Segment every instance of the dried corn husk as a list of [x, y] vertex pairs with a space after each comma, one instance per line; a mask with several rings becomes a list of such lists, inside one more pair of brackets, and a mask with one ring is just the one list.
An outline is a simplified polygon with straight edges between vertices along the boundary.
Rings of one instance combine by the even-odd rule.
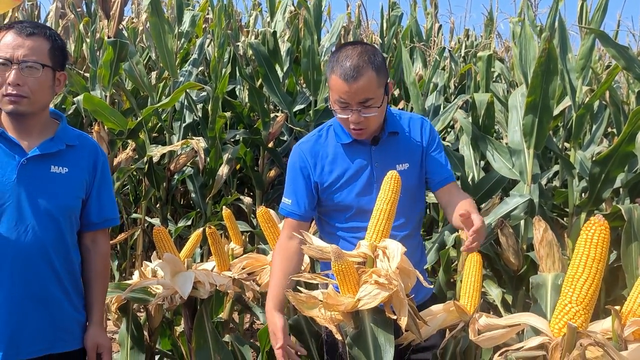
[[[272, 251], [268, 255], [266, 255], [259, 253], [247, 253], [234, 260], [236, 274], [248, 280], [254, 281], [258, 284], [260, 293], [268, 290], [272, 256]], [[274, 210], [267, 208], [267, 209], [276, 222], [281, 232], [285, 221], [282, 221]], [[306, 274], [310, 269], [310, 260], [308, 256], [304, 255], [301, 271]]]
[[[372, 251], [366, 241], [360, 241], [352, 251], [343, 251], [345, 257], [362, 267], [371, 256], [377, 265], [371, 269], [363, 268], [361, 275], [364, 279], [361, 284], [362, 288], [355, 300], [348, 300], [343, 296], [336, 298], [331, 289], [317, 291], [313, 292], [303, 291], [303, 293], [317, 298], [314, 303], [310, 297], [300, 297], [297, 293], [287, 292], [291, 302], [301, 311], [305, 311], [320, 322], [341, 321], [348, 321], [345, 313], [365, 308], [363, 304], [383, 303], [387, 316], [395, 319], [402, 330], [411, 332], [414, 338], [420, 336], [420, 328], [424, 322], [413, 303], [407, 295], [418, 280], [426, 287], [433, 287], [424, 280], [405, 255], [406, 248], [400, 242], [390, 239], [383, 239]], [[306, 255], [319, 261], [331, 261], [330, 245], [307, 231], [301, 233], [303, 241], [302, 250]], [[329, 278], [315, 274], [303, 274], [292, 277], [292, 279], [310, 282], [323, 282], [327, 284], [334, 284]], [[337, 330], [336, 323], [329, 323], [328, 328]], [[340, 334], [334, 330], [334, 335], [340, 339]], [[341, 308], [332, 303], [338, 300]]]
[[553, 232], [549, 226], [539, 215], [533, 218], [533, 231], [534, 235], [533, 242], [534, 248], [538, 261], [538, 273], [565, 273], [567, 269], [567, 263], [562, 255], [559, 243]]
[[512, 270], [516, 272], [520, 271], [522, 266], [523, 258], [522, 252], [518, 241], [510, 225], [503, 219], [498, 219], [496, 226], [501, 249], [500, 256], [505, 264]]

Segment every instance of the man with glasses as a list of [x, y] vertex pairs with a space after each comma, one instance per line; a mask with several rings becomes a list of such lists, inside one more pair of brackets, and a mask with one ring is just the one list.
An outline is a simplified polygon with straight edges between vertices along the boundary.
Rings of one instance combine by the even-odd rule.
[[65, 72], [68, 56], [66, 44], [57, 32], [42, 23], [27, 21], [18, 21], [0, 26], [0, 243], [3, 259], [0, 263], [0, 360], [29, 359], [111, 359], [111, 346], [104, 321], [104, 307], [110, 274], [110, 238], [108, 229], [120, 223], [107, 156], [90, 136], [71, 127], [62, 113], [49, 107], [53, 98], [64, 89], [67, 77]]
[[[282, 232], [273, 254], [270, 282], [266, 304], [266, 313], [272, 346], [279, 360], [297, 359], [307, 351], [291, 341], [284, 313], [286, 298], [284, 292], [294, 284], [288, 279], [301, 268], [303, 256], [299, 239], [295, 234], [309, 229], [311, 220], [315, 219], [321, 239], [347, 250], [353, 250], [356, 243], [365, 237], [366, 230], [383, 178], [389, 170], [397, 170], [402, 180], [402, 191], [392, 232], [392, 238], [401, 242], [407, 249], [406, 256], [426, 279], [426, 251], [421, 232], [425, 210], [425, 190], [433, 192], [448, 219], [456, 228], [466, 230], [469, 238], [461, 249], [466, 252], [476, 251], [484, 240], [486, 231], [484, 222], [473, 199], [461, 190], [456, 181], [438, 134], [428, 119], [419, 115], [391, 108], [387, 103], [392, 89], [384, 56], [375, 46], [364, 42], [354, 41], [339, 46], [330, 56], [326, 69], [328, 82], [330, 107], [335, 117], [305, 136], [293, 147], [288, 162], [284, 192], [279, 211], [285, 218]], [[420, 344], [396, 349], [395, 359], [432, 359], [445, 336], [441, 331]], [[421, 311], [438, 302], [432, 290], [417, 282], [410, 293]], [[325, 331], [324, 350], [326, 359], [340, 359], [340, 353], [336, 340], [329, 331]], [[321, 270], [330, 270], [330, 263], [321, 263]]]

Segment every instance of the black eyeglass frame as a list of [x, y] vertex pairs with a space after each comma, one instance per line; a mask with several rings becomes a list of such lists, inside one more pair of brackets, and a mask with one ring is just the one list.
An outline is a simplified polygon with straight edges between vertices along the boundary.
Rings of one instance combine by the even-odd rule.
[[[384, 94], [382, 99], [380, 105], [372, 107], [372, 106], [367, 107], [353, 108], [346, 108], [334, 109], [328, 96], [328, 105], [329, 109], [333, 112], [336, 117], [346, 119], [350, 118], [354, 112], [358, 112], [362, 117], [371, 117], [377, 115], [379, 111], [372, 113], [363, 113], [362, 110], [375, 110], [380, 109], [383, 105], [386, 98], [388, 98], [388, 82], [386, 82], [384, 88]], [[343, 112], [343, 115], [337, 112]]]
[[[15, 62], [9, 59], [0, 57], [0, 63], [7, 62], [11, 64], [11, 68], [5, 71], [0, 70], [0, 75], [4, 75], [9, 73], [13, 69], [16, 64], [20, 72], [23, 76], [31, 78], [37, 78], [41, 76], [45, 68], [49, 68], [58, 73], [57, 69], [50, 65], [31, 60]], [[36, 65], [37, 75], [30, 73], [26, 70], [25, 71], [27, 65]]]

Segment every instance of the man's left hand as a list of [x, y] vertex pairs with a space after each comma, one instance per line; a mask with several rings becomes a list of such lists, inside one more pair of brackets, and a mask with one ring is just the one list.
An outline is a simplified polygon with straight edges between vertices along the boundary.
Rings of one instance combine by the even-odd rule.
[[85, 334], [84, 341], [84, 346], [87, 352], [87, 360], [112, 360], [112, 345], [104, 327], [100, 325], [89, 325]]
[[462, 224], [467, 236], [467, 240], [463, 244], [461, 250], [464, 252], [474, 252], [478, 250], [486, 236], [486, 227], [483, 216], [476, 212], [463, 211], [459, 215], [461, 224]]

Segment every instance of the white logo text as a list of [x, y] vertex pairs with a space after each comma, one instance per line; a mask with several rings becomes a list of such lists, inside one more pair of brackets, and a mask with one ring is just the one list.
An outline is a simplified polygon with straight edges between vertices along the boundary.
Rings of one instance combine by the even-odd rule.
[[68, 168], [59, 166], [52, 165], [50, 171], [54, 173], [64, 174], [68, 172]]
[[398, 171], [405, 170], [409, 168], [409, 164], [407, 163], [403, 163], [405, 164], [400, 164], [396, 165], [397, 172]]

